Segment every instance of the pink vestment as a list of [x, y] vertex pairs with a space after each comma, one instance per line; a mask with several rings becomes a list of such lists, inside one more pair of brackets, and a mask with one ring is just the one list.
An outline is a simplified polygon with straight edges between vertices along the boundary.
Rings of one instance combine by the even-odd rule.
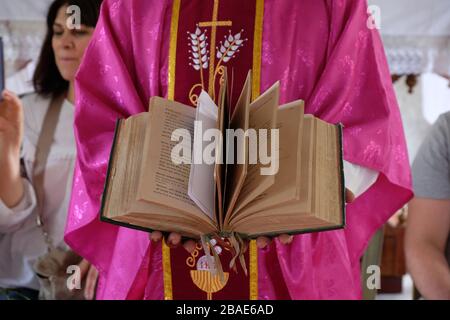
[[[265, 90], [277, 80], [281, 80], [281, 103], [304, 98], [307, 112], [333, 123], [342, 122], [344, 126], [344, 157], [347, 161], [378, 171], [380, 175], [376, 183], [353, 203], [347, 206], [347, 227], [343, 230], [297, 235], [291, 245], [283, 246], [275, 240], [268, 249], [260, 250], [258, 256], [258, 290], [260, 299], [290, 298], [295, 299], [357, 299], [361, 297], [360, 258], [371, 236], [395, 211], [403, 206], [412, 196], [409, 163], [400, 116], [385, 56], [378, 31], [367, 28], [367, 3], [362, 0], [265, 0], [263, 27], [261, 90]], [[99, 221], [99, 209], [116, 119], [145, 111], [151, 96], [167, 96], [168, 57], [172, 0], [106, 0], [103, 5], [100, 20], [77, 77], [77, 95], [75, 129], [78, 146], [78, 159], [74, 178], [73, 191], [65, 239], [71, 247], [94, 264], [101, 271], [97, 297], [105, 299], [122, 299], [135, 296], [136, 289], [146, 291], [141, 295], [148, 299], [162, 299], [164, 291], [161, 258], [161, 244], [150, 243], [147, 233], [110, 225]]]

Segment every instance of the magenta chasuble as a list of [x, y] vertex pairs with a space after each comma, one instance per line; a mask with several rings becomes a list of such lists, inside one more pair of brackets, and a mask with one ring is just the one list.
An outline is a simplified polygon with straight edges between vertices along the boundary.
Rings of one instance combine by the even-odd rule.
[[[71, 247], [94, 264], [101, 271], [97, 294], [100, 299], [357, 299], [361, 297], [360, 268], [359, 260], [372, 234], [412, 196], [409, 164], [399, 112], [378, 31], [367, 28], [367, 6], [364, 0], [342, 0], [106, 0], [103, 5], [100, 20], [77, 77], [77, 95], [75, 125], [78, 154], [65, 239]], [[344, 123], [344, 158], [348, 161], [381, 173], [375, 184], [347, 208], [347, 224], [346, 229], [295, 236], [292, 244], [285, 246], [276, 240], [266, 249], [258, 250], [253, 241], [246, 255], [248, 275], [238, 265], [238, 273], [226, 268], [226, 284], [205, 273], [204, 253], [199, 246], [191, 255], [181, 248], [171, 249], [161, 243], [151, 243], [146, 233], [100, 222], [98, 214], [116, 119], [147, 110], [150, 96], [163, 96], [194, 106], [201, 87], [215, 97], [224, 66], [232, 74], [236, 90], [241, 87], [248, 70], [253, 70], [252, 94], [254, 98], [277, 81], [281, 81], [281, 104], [302, 98], [306, 103], [306, 112], [333, 123]], [[225, 261], [229, 258], [229, 252], [218, 244], [216, 249]], [[233, 98], [237, 98], [238, 92], [232, 92]]]

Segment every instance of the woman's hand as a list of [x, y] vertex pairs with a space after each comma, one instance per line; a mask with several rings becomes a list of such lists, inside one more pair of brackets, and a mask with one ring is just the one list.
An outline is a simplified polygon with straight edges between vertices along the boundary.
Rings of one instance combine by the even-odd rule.
[[84, 259], [79, 263], [78, 267], [79, 265], [81, 272], [81, 279], [84, 279], [86, 276], [86, 279], [84, 291], [84, 295], [86, 300], [93, 300], [95, 296], [96, 284], [97, 284], [98, 276], [98, 272], [96, 268], [85, 259]]
[[[172, 248], [177, 247], [181, 242], [182, 238], [180, 234], [176, 233], [170, 233], [166, 241], [168, 246]], [[271, 244], [272, 238], [261, 236], [256, 239], [256, 243], [258, 248], [262, 249]], [[194, 250], [196, 246], [196, 242], [193, 240], [188, 240], [183, 242], [183, 246], [190, 254]], [[293, 235], [283, 234], [277, 237], [282, 244], [287, 245], [291, 243], [293, 239]], [[155, 231], [150, 234], [150, 239], [155, 242], [161, 241], [164, 235], [159, 231]], [[353, 193], [348, 189], [346, 189], [346, 202], [349, 203], [353, 202], [355, 198]]]
[[1, 93], [3, 99], [0, 103], [0, 177], [0, 197], [8, 207], [14, 207], [21, 199], [23, 195], [23, 186], [20, 175], [20, 150], [23, 138], [24, 124], [22, 103], [18, 97], [12, 92], [6, 90]]

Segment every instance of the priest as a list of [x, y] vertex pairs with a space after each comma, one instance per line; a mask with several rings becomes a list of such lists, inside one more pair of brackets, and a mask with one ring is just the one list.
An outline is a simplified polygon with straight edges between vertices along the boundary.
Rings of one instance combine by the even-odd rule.
[[[361, 299], [360, 259], [372, 235], [396, 211], [412, 197], [409, 164], [399, 111], [379, 33], [368, 20], [366, 1], [358, 0], [135, 0], [106, 0], [103, 5], [100, 20], [77, 77], [77, 103], [75, 121], [78, 157], [74, 178], [72, 198], [65, 238], [68, 244], [97, 268], [100, 275], [96, 297], [109, 299]], [[198, 275], [209, 268], [201, 246], [196, 246], [189, 252], [176, 245], [175, 235], [168, 241], [151, 241], [146, 233], [99, 222], [99, 210], [116, 120], [147, 110], [150, 97], [161, 96], [195, 106], [201, 88], [217, 99], [217, 88], [225, 67], [234, 80], [232, 100], [237, 98], [248, 71], [253, 70], [252, 95], [253, 99], [277, 81], [281, 82], [280, 105], [300, 98], [306, 101], [305, 111], [331, 123], [343, 123], [346, 186], [358, 197], [347, 208], [347, 226], [342, 230], [306, 234], [270, 241], [259, 238], [259, 247], [251, 241], [245, 257], [248, 272], [225, 270], [227, 282], [205, 282]], [[222, 255], [228, 254], [225, 246], [218, 242], [215, 250]]]

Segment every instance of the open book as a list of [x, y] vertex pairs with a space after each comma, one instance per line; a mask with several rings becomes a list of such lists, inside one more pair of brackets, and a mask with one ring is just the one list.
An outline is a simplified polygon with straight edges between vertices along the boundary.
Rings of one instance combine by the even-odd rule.
[[101, 220], [141, 230], [171, 232], [177, 232], [184, 236], [197, 239], [204, 235], [214, 234], [225, 238], [234, 233], [244, 238], [253, 238], [260, 235], [293, 234], [343, 228], [345, 223], [345, 194], [342, 155], [342, 126], [327, 123], [310, 115], [305, 115], [303, 101], [298, 100], [279, 107], [279, 83], [275, 84], [257, 99], [250, 103], [251, 77], [250, 72], [235, 107], [230, 109], [226, 77], [221, 86], [217, 106], [205, 91], [199, 96], [197, 109], [192, 107], [158, 97], [151, 98], [148, 112], [118, 120], [112, 148], [101, 208]]

